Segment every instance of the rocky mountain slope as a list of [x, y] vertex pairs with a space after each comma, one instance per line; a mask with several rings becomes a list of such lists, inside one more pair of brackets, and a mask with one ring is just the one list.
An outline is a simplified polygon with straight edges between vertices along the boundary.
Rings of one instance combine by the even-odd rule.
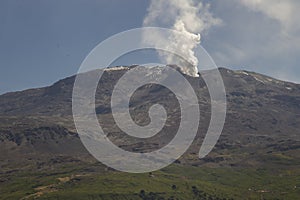
[[[215, 148], [206, 158], [199, 160], [196, 156], [209, 122], [210, 112], [210, 101], [208, 92], [204, 81], [200, 78], [186, 76], [194, 88], [199, 98], [201, 116], [199, 132], [196, 140], [187, 153], [178, 161], [184, 164], [200, 165], [233, 166], [259, 166], [270, 165], [286, 167], [285, 162], [299, 165], [300, 137], [299, 133], [300, 127], [300, 85], [281, 81], [254, 72], [240, 71], [234, 71], [223, 68], [219, 68], [226, 88], [228, 105], [226, 122], [221, 136]], [[72, 118], [72, 89], [75, 77], [73, 76], [59, 81], [48, 87], [9, 93], [0, 96], [0, 144], [1, 152], [7, 152], [0, 155], [1, 163], [9, 164], [11, 160], [36, 163], [36, 159], [60, 156], [64, 156], [80, 160], [88, 158], [93, 160], [82, 145], [76, 132]], [[133, 119], [141, 125], [149, 123], [147, 112], [152, 103], [160, 103], [165, 106], [168, 112], [172, 117], [169, 122], [174, 124], [167, 126], [156, 136], [146, 140], [130, 138], [115, 126], [110, 107], [110, 97], [114, 86], [118, 80], [131, 67], [122, 67], [115, 70], [105, 70], [96, 94], [96, 110], [100, 123], [108, 133], [108, 137], [122, 148], [132, 151], [144, 152], [159, 148], [167, 144], [170, 139], [170, 135], [176, 132], [179, 118], [178, 103], [176, 99], [168, 89], [157, 85], [147, 85], [139, 89], [131, 99], [131, 111]], [[277, 159], [279, 162], [270, 162]]]
[[[134, 175], [123, 173], [118, 173], [96, 161], [87, 151], [82, 144], [75, 129], [72, 114], [72, 92], [75, 76], [60, 80], [51, 86], [0, 95], [0, 199], [165, 199], [294, 199], [299, 196], [300, 140], [300, 85], [281, 81], [253, 72], [229, 70], [221, 67], [219, 70], [224, 80], [227, 98], [227, 116], [222, 134], [212, 152], [202, 159], [198, 159], [198, 152], [210, 120], [210, 100], [206, 85], [202, 78], [185, 76], [197, 94], [201, 113], [199, 130], [194, 142], [187, 152], [171, 166], [151, 174]], [[148, 84], [138, 89], [130, 99], [130, 114], [138, 125], [146, 125], [150, 120], [147, 114], [151, 105], [159, 103], [165, 107], [169, 117], [164, 128], [155, 136], [145, 139], [139, 139], [128, 136], [117, 127], [111, 114], [110, 99], [114, 87], [119, 78], [133, 67], [117, 67], [105, 70], [96, 93], [96, 112], [100, 123], [110, 140], [123, 149], [134, 152], [145, 152], [157, 149], [167, 144], [176, 132], [180, 121], [180, 114], [178, 102], [173, 94], [167, 88], [153, 84]]]

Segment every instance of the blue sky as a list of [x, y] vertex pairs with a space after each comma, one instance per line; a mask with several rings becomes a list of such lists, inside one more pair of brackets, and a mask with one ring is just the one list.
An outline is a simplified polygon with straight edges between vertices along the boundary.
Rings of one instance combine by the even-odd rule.
[[[50, 85], [58, 80], [76, 73], [82, 61], [97, 44], [112, 35], [133, 28], [141, 27], [149, 5], [149, 0], [22, 0], [0, 0], [0, 94], [8, 92]], [[222, 24], [212, 28], [202, 36], [202, 44], [211, 55], [218, 65], [234, 69], [245, 69], [258, 72], [289, 81], [300, 82], [300, 69], [298, 65], [300, 61], [299, 24], [297, 20], [300, 16], [294, 15], [290, 19], [288, 13], [300, 9], [299, 2], [291, 0], [286, 0], [294, 8], [286, 10], [287, 14], [277, 13], [266, 3], [253, 5], [245, 0], [246, 4], [237, 3], [237, 0], [212, 0], [210, 10], [214, 15], [222, 20]], [[138, 63], [140, 59], [134, 60], [133, 56], [129, 62]], [[289, 5], [282, 5], [288, 8]]]

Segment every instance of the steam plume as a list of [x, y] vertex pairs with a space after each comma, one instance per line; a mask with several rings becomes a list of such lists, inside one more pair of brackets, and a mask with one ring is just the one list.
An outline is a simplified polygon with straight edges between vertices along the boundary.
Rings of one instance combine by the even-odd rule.
[[[197, 67], [199, 62], [195, 55], [194, 49], [200, 44], [200, 34], [208, 30], [212, 26], [220, 24], [221, 20], [213, 16], [209, 11], [210, 5], [200, 2], [196, 3], [192, 0], [151, 0], [147, 15], [144, 20], [144, 26], [157, 26], [175, 29], [184, 35], [184, 40], [181, 36], [179, 39], [176, 35], [170, 36], [172, 38], [165, 38], [161, 35], [157, 34], [155, 35], [151, 35], [151, 39], [147, 39], [144, 41], [148, 42], [164, 44], [166, 50], [174, 48], [180, 51], [184, 58], [191, 64], [189, 65], [181, 59], [176, 56], [169, 53], [159, 52], [162, 61], [168, 64], [178, 64], [181, 68], [182, 72], [191, 76], [198, 76], [198, 71]], [[145, 32], [144, 38], [150, 37]]]

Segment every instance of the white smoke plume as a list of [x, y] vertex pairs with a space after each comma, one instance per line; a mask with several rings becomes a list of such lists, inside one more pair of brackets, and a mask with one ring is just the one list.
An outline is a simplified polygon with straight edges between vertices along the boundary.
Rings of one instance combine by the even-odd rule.
[[163, 62], [167, 64], [178, 64], [181, 68], [182, 72], [191, 76], [198, 76], [198, 69], [197, 67], [199, 62], [195, 54], [194, 50], [200, 43], [200, 34], [209, 30], [212, 26], [220, 24], [221, 20], [213, 16], [209, 10], [210, 6], [207, 2], [206, 4], [197, 1], [197, 3], [193, 0], [151, 0], [147, 15], [144, 20], [144, 26], [156, 26], [175, 29], [184, 35], [184, 40], [182, 37], [178, 38], [177, 36], [171, 36], [171, 38], [165, 38], [161, 35], [157, 34], [151, 35], [150, 39], [146, 32], [144, 36], [146, 42], [165, 44], [166, 50], [174, 48], [180, 51], [181, 55], [184, 55], [184, 59], [192, 64], [189, 65], [181, 59], [181, 60], [176, 56], [169, 53], [159, 52], [159, 54]]

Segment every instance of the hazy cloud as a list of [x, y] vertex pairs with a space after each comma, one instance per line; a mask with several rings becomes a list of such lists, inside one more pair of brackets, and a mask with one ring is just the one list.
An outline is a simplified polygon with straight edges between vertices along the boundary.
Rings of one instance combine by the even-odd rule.
[[300, 24], [297, 20], [300, 16], [298, 11], [300, 8], [300, 1], [288, 0], [283, 1], [277, 0], [229, 0], [225, 1], [213, 1], [212, 6], [212, 11], [215, 15], [223, 20], [223, 26], [218, 27], [203, 39], [203, 44], [210, 52], [218, 65], [220, 65], [238, 69], [242, 68], [267, 74], [281, 79], [300, 82], [299, 78], [296, 74], [300, 73], [299, 65], [300, 61], [299, 54], [300, 56]]

